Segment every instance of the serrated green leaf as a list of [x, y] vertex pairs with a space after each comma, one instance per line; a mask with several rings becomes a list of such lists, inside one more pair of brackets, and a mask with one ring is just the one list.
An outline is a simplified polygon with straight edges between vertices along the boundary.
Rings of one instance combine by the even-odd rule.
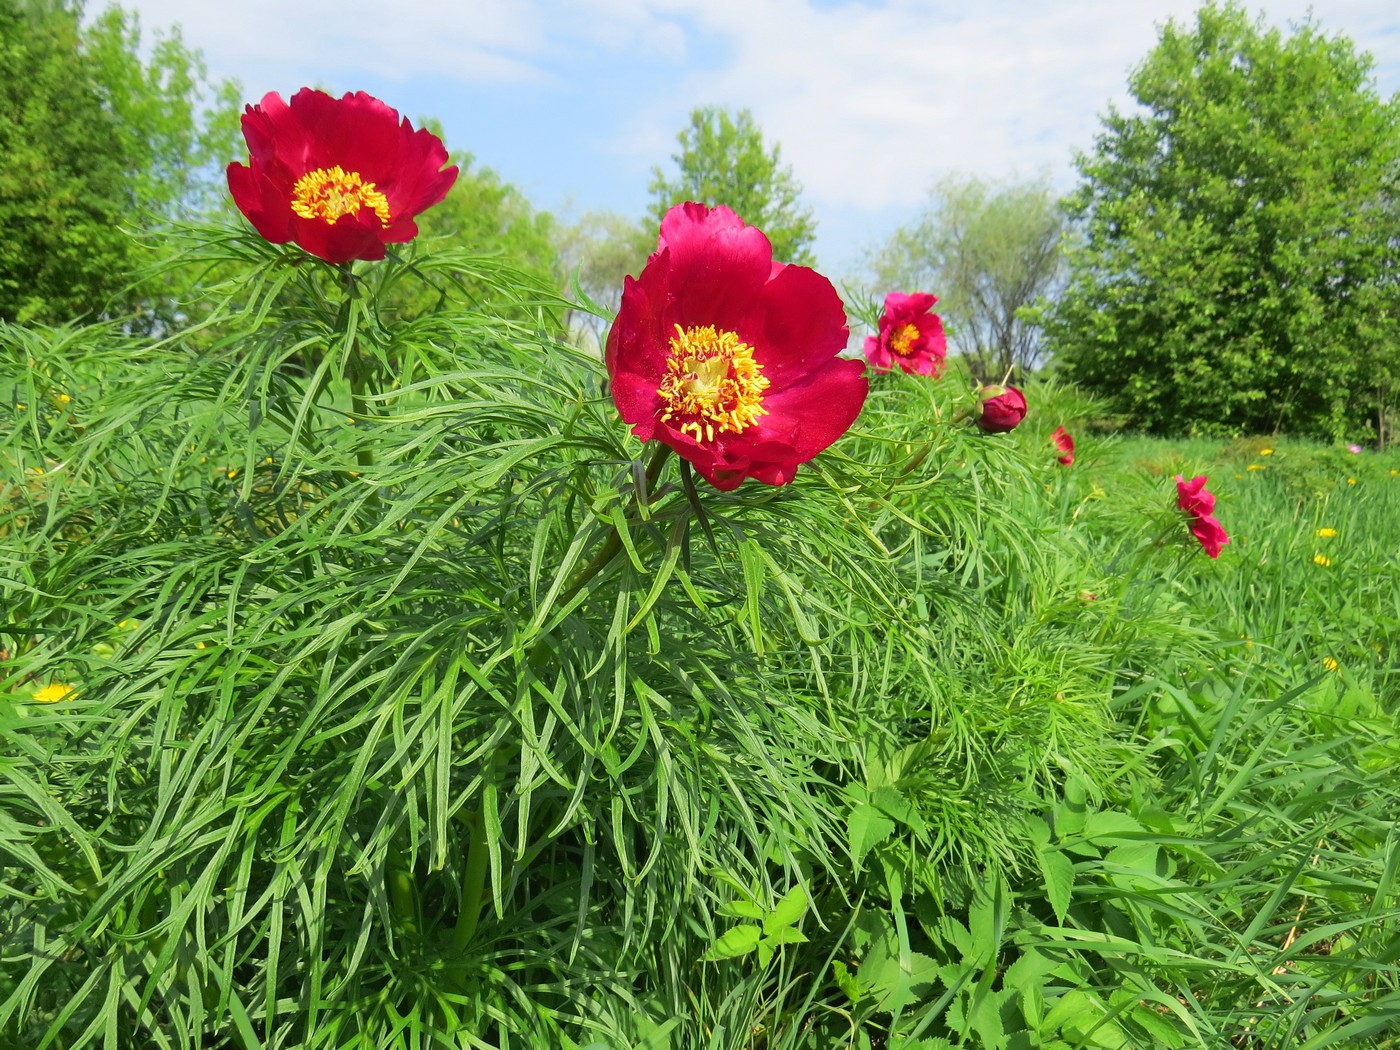
[[732, 928], [724, 933], [704, 955], [703, 961], [719, 961], [736, 958], [754, 951], [760, 943], [762, 936], [762, 928], [756, 925], [744, 924]]
[[809, 904], [806, 892], [802, 885], [798, 884], [789, 889], [771, 912], [763, 918], [764, 934], [773, 935], [778, 931], [795, 923], [806, 913]]
[[896, 830], [896, 823], [871, 804], [863, 803], [853, 809], [847, 822], [847, 833], [853, 860], [857, 865], [861, 864], [871, 849], [883, 842]]
[[1070, 858], [1060, 850], [1046, 849], [1037, 854], [1037, 859], [1044, 881], [1047, 897], [1059, 923], [1063, 924], [1071, 896], [1074, 879], [1074, 865]]

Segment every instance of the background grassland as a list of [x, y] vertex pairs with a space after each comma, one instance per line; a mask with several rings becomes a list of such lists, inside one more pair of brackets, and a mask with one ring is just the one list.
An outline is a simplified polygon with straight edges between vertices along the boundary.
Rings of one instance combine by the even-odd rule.
[[[1396, 641], [1400, 611], [1400, 461], [1309, 446], [1097, 439], [1083, 427], [1093, 408], [1068, 390], [1033, 390], [1031, 419], [1011, 436], [986, 437], [957, 419], [969, 400], [960, 382], [879, 376], [857, 428], [785, 487], [718, 492], [627, 436], [605, 394], [601, 364], [561, 340], [561, 302], [493, 259], [451, 253], [362, 268], [356, 281], [249, 239], [215, 235], [201, 251], [210, 271], [235, 274], [190, 326], [153, 341], [101, 328], [4, 328], [0, 371], [0, 647], [0, 883], [0, 1035], [38, 1047], [548, 1047], [643, 1048], [1389, 1046], [1398, 1017]], [[1209, 473], [1232, 544], [1213, 564], [1182, 529], [1171, 475]], [[1060, 468], [1047, 435], [1061, 421], [1080, 437], [1079, 463]], [[55, 681], [74, 685], [73, 697], [43, 705], [32, 694]]]

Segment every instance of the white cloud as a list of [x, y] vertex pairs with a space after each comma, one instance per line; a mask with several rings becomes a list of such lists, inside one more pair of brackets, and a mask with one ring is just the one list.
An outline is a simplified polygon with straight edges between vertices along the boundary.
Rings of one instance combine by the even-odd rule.
[[[498, 116], [536, 142], [565, 136], [576, 145], [566, 163], [540, 149], [541, 174], [527, 179], [560, 202], [572, 193], [583, 207], [594, 207], [589, 190], [600, 185], [644, 187], [647, 169], [666, 162], [693, 105], [747, 106], [792, 166], [818, 216], [832, 215], [849, 228], [862, 213], [872, 220], [919, 205], [934, 179], [953, 171], [1033, 177], [1044, 171], [1069, 186], [1073, 148], [1090, 149], [1109, 100], [1125, 105], [1127, 71], [1147, 54], [1167, 17], [1189, 20], [1197, 0], [1060, 0], [1005, 0], [977, 5], [939, 0], [418, 0], [393, 4], [363, 0], [244, 0], [237, 4], [168, 0], [129, 0], [150, 27], [182, 22], [188, 43], [203, 50], [215, 75], [239, 76], [250, 98], [312, 82], [350, 90], [360, 75], [405, 82], [424, 76], [462, 85], [461, 96], [443, 95], [431, 110], [451, 126], [454, 111], [476, 106], [480, 88], [505, 84], [534, 93], [533, 108]], [[1377, 58], [1384, 91], [1400, 89], [1400, 16], [1391, 0], [1331, 0], [1321, 20], [1325, 31], [1346, 34]], [[1279, 25], [1305, 17], [1310, 0], [1270, 0], [1270, 21]], [[557, 93], [556, 113], [538, 101], [540, 89]]]

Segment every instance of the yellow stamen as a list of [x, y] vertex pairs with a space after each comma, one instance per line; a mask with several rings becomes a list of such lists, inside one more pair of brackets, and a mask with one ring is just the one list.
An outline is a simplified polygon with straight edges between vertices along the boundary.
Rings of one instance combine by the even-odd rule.
[[890, 340], [890, 349], [896, 354], [902, 357], [908, 357], [913, 351], [913, 343], [918, 339], [920, 334], [916, 324], [906, 324], [901, 326], [892, 333]]
[[294, 185], [291, 207], [296, 214], [307, 219], [323, 219], [329, 226], [345, 215], [356, 215], [363, 206], [374, 211], [382, 226], [388, 226], [390, 219], [390, 212], [386, 196], [377, 190], [373, 182], [364, 182], [358, 172], [346, 172], [338, 165], [331, 168], [318, 168], [303, 175]]
[[660, 418], [664, 423], [678, 417], [683, 419], [677, 429], [692, 436], [697, 441], [714, 441], [716, 433], [740, 433], [767, 412], [762, 406], [762, 396], [771, 381], [762, 375], [762, 366], [754, 360], [752, 348], [731, 331], [718, 331], [712, 326], [694, 326], [683, 330], [678, 323], [669, 344], [667, 371], [657, 392], [666, 405]]

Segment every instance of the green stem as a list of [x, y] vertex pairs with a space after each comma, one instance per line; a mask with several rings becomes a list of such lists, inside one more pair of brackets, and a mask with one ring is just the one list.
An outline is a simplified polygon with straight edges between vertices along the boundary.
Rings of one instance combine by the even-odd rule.
[[468, 825], [470, 839], [462, 883], [457, 922], [452, 935], [452, 947], [459, 952], [469, 944], [478, 927], [482, 908], [489, 854], [484, 829], [481, 809], [470, 818]]
[[1147, 559], [1175, 531], [1176, 525], [1166, 527], [1160, 532], [1136, 554], [1130, 564], [1122, 585], [1117, 591], [1111, 612], [1104, 618], [1102, 627], [1098, 637], [1098, 641], [1101, 645], [1106, 639], [1110, 628], [1119, 618], [1128, 593], [1138, 577], [1139, 573]]
[[[366, 369], [359, 343], [358, 328], [349, 341], [345, 371], [350, 388], [351, 416], [357, 420], [362, 420], [366, 413], [365, 387]], [[351, 263], [345, 263], [340, 266], [344, 285], [345, 295], [343, 306], [346, 327], [348, 331], [353, 300], [358, 297]], [[362, 472], [373, 467], [374, 460], [372, 448], [363, 446], [357, 449], [357, 462]]]
[[[613, 525], [602, 547], [565, 589], [558, 600], [560, 604], [565, 604], [575, 596], [581, 588], [599, 574], [622, 549], [622, 541], [617, 526]], [[639, 494], [639, 502], [644, 505], [649, 503], [660, 473], [672, 449], [666, 444], [658, 442], [646, 469], [644, 491]]]
[[[470, 837], [462, 882], [457, 922], [452, 933], [452, 946], [460, 952], [469, 944], [478, 927], [484, 902], [485, 881], [489, 859], [484, 818], [485, 794], [483, 790], [476, 811], [467, 821]], [[560, 604], [567, 603], [584, 586], [606, 568], [623, 546], [617, 526], [613, 525], [607, 538], [597, 553], [564, 590], [559, 600]], [[669, 446], [659, 442], [646, 468], [642, 490], [638, 494], [638, 503], [644, 506], [650, 502], [659, 476], [671, 451]], [[493, 754], [484, 773], [484, 780], [493, 779], [499, 752]], [[527, 662], [534, 664], [544, 645], [542, 638], [532, 648]]]

